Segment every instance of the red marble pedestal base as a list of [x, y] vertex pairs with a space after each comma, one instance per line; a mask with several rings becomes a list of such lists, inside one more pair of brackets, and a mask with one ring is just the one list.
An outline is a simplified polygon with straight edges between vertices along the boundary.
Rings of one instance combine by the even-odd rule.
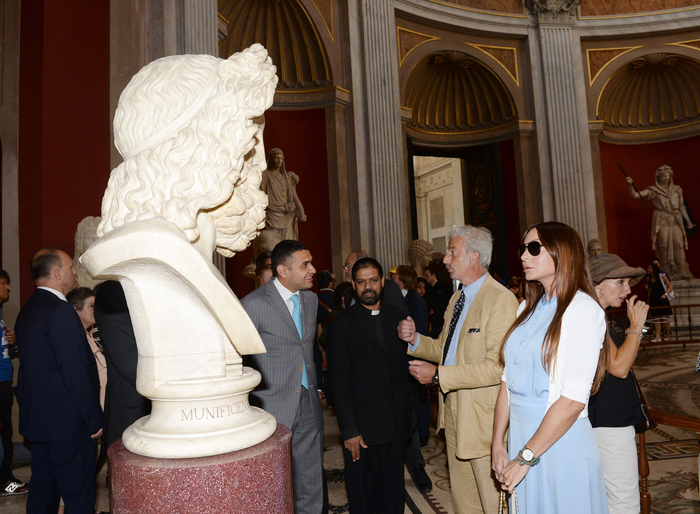
[[266, 441], [247, 449], [216, 456], [186, 459], [159, 459], [140, 456], [127, 451], [120, 439], [108, 449], [110, 480], [110, 511], [114, 514], [134, 514], [179, 513], [196, 514], [213, 513], [279, 514], [294, 513], [293, 497], [291, 447], [291, 431], [283, 425], [278, 425], [275, 433]]

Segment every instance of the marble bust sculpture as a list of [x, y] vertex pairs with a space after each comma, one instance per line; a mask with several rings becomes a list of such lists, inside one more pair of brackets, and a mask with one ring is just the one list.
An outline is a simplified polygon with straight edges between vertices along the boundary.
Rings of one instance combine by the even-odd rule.
[[602, 246], [603, 248], [602, 240], [598, 238], [593, 238], [589, 240], [587, 247], [588, 253], [589, 258], [598, 255], [602, 253]]
[[225, 60], [206, 55], [183, 55], [166, 57], [148, 64], [134, 76], [121, 95], [114, 122], [115, 144], [125, 161], [112, 171], [103, 200], [99, 238], [82, 257], [82, 264], [94, 278], [119, 280], [125, 291], [138, 345], [137, 390], [152, 401], [152, 414], [138, 421], [124, 432], [123, 443], [128, 450], [144, 456], [166, 458], [197, 457], [221, 454], [255, 445], [273, 434], [277, 426], [273, 416], [248, 404], [248, 393], [261, 382], [260, 373], [242, 365], [241, 355], [266, 352], [261, 339], [240, 303], [212, 262], [214, 250], [227, 257], [245, 248], [264, 225], [266, 195], [259, 189], [265, 164], [262, 134], [264, 111], [272, 105], [277, 76], [263, 46], [257, 44]]
[[296, 186], [299, 182], [299, 177], [295, 173], [286, 171], [284, 161], [284, 153], [278, 148], [273, 148], [268, 152], [267, 163], [267, 168], [263, 173], [261, 189], [268, 195], [269, 203], [267, 209], [266, 223], [265, 228], [270, 231], [276, 233], [279, 241], [289, 239], [298, 240], [298, 221], [306, 222], [306, 214], [296, 191]]
[[93, 279], [87, 271], [82, 266], [79, 259], [82, 255], [97, 239], [97, 230], [101, 217], [87, 216], [78, 224], [74, 238], [75, 244], [73, 261], [76, 272], [76, 280], [79, 287], [94, 288], [103, 281]]
[[691, 220], [685, 206], [681, 187], [673, 183], [673, 171], [670, 166], [664, 165], [657, 169], [655, 184], [638, 192], [634, 190], [632, 178], [627, 177], [629, 195], [633, 198], [647, 198], [652, 200], [655, 208], [652, 220], [652, 248], [660, 262], [660, 268], [670, 274], [671, 280], [686, 279], [693, 278], [688, 266], [685, 255], [688, 245], [684, 222], [689, 230], [695, 226]]
[[409, 245], [407, 254], [410, 265], [416, 272], [418, 277], [423, 277], [423, 268], [429, 266], [432, 259], [433, 250], [433, 246], [430, 242], [420, 239], [415, 239]]

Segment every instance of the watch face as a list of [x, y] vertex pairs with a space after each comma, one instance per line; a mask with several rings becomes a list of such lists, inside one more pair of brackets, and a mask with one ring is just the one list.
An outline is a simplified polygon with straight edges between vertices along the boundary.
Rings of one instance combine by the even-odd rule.
[[532, 451], [532, 450], [526, 448], [523, 452], [523, 459], [529, 462], [529, 461], [533, 460], [534, 456], [534, 454]]

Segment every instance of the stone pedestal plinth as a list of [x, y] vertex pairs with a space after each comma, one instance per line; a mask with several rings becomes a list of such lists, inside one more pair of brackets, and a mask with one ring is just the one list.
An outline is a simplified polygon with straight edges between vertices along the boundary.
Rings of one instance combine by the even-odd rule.
[[108, 449], [110, 473], [110, 511], [114, 514], [138, 514], [179, 513], [196, 514], [215, 513], [278, 514], [292, 513], [294, 509], [293, 500], [291, 446], [291, 431], [283, 425], [278, 425], [275, 433], [265, 441], [247, 449], [215, 456], [189, 459], [159, 459], [137, 455], [128, 451], [119, 440]]
[[[700, 307], [692, 307], [686, 308], [681, 306], [696, 305], [700, 305], [700, 279], [695, 278], [688, 280], [675, 280], [672, 282], [675, 294], [675, 299], [669, 303], [675, 307], [681, 307], [674, 309], [675, 317], [675, 322], [680, 328], [687, 327], [691, 322], [694, 328], [700, 326]], [[694, 331], [694, 337], [698, 333]], [[674, 322], [672, 319], [672, 326]]]

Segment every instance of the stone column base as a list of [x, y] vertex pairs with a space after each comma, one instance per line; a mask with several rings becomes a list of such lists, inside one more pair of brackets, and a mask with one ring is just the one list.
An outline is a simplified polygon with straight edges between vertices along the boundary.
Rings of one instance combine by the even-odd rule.
[[110, 511], [114, 514], [201, 513], [291, 514], [294, 510], [292, 481], [291, 432], [286, 426], [278, 424], [275, 433], [263, 442], [243, 450], [209, 457], [182, 459], [159, 459], [137, 455], [127, 450], [119, 439], [108, 450], [110, 480]]

